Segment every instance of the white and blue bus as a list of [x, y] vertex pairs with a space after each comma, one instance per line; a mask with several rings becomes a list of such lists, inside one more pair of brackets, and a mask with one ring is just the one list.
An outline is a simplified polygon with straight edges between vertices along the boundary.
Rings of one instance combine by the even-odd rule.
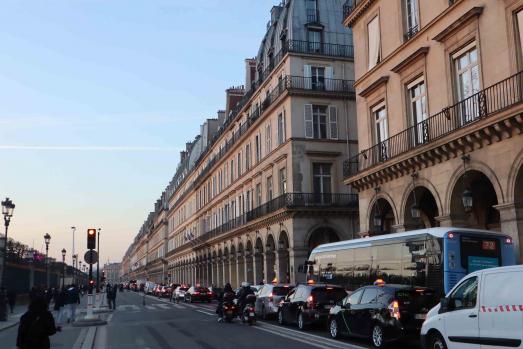
[[364, 285], [372, 284], [378, 278], [388, 283], [430, 287], [439, 295], [444, 295], [463, 277], [469, 273], [482, 269], [515, 264], [515, 255], [512, 239], [508, 236], [493, 232], [492, 231], [445, 227], [446, 228], [433, 228], [376, 236], [320, 245], [312, 251], [308, 261], [307, 280], [340, 285], [351, 291]]

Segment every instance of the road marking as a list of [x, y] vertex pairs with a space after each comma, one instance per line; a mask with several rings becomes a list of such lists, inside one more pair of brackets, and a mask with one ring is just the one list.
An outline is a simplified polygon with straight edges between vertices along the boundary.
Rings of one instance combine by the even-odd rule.
[[156, 304], [152, 304], [155, 306], [165, 310], [169, 310], [172, 309], [171, 306], [167, 305], [169, 304], [163, 304], [160, 303]]
[[110, 313], [112, 314], [108, 314], [110, 315], [108, 316], [106, 322], [107, 320], [107, 323], [111, 322], [111, 321], [113, 317], [114, 313]]
[[156, 308], [152, 305], [146, 305], [145, 308], [149, 310], [156, 310]]
[[73, 349], [81, 349], [82, 342], [83, 342], [87, 334], [88, 330], [88, 328], [84, 327], [86, 328], [82, 328], [73, 346]]
[[305, 332], [291, 329], [287, 327], [284, 327], [270, 324], [266, 322], [259, 321], [260, 326], [256, 328], [262, 328], [266, 327], [265, 329], [274, 333], [281, 333], [287, 335], [292, 335], [294, 339], [296, 335], [302, 338], [308, 337], [308, 341], [309, 340], [320, 343], [320, 344], [333, 346], [337, 348], [356, 349], [367, 349], [364, 347], [347, 343], [340, 341], [316, 335], [309, 332]]
[[93, 327], [89, 327], [85, 339], [82, 344], [81, 349], [92, 349], [96, 335], [97, 327], [91, 326]]
[[130, 305], [118, 305], [117, 308], [119, 310], [125, 310], [130, 308], [130, 310], [140, 310], [140, 306], [139, 308], [138, 306], [133, 304], [128, 304]]
[[208, 315], [213, 316], [217, 314], [207, 312], [203, 310], [196, 310], [194, 311], [198, 312]]
[[286, 334], [279, 332], [260, 327], [253, 327], [254, 329], [266, 332], [273, 334], [289, 339], [313, 346], [324, 349], [326, 348], [330, 349], [332, 348], [318, 343], [308, 341], [308, 340], [290, 335], [291, 334]]
[[178, 309], [185, 309], [187, 308], [183, 306], [178, 304], [174, 304], [173, 306]]

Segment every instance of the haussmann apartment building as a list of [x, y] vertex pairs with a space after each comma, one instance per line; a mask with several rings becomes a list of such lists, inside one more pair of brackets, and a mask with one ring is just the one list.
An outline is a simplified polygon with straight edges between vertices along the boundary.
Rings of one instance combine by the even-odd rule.
[[523, 232], [523, 81], [523, 0], [358, 0], [346, 2], [344, 8], [344, 25], [352, 29], [355, 49], [355, 79], [359, 152], [351, 155], [345, 165], [345, 183], [359, 191], [360, 235], [369, 235], [439, 226], [473, 227], [501, 231], [511, 236], [521, 256]]
[[313, 248], [320, 244], [354, 238], [358, 229], [358, 196], [343, 181], [343, 165], [348, 156], [357, 152], [357, 136], [352, 37], [351, 30], [343, 25], [343, 0], [287, 0], [272, 8], [266, 32], [256, 57], [245, 61], [245, 85], [227, 89], [225, 110], [205, 121], [196, 137], [187, 144], [176, 173], [151, 212], [124, 257], [124, 278], [131, 279], [221, 286], [228, 281], [235, 287], [243, 281], [258, 283], [262, 281], [303, 282], [305, 278], [304, 264]]

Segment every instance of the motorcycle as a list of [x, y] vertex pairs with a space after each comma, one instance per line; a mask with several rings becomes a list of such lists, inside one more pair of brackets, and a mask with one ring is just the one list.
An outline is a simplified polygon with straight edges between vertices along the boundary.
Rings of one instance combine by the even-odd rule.
[[235, 316], [237, 307], [232, 303], [230, 303], [228, 302], [223, 304], [223, 314], [225, 321], [231, 323], [233, 320]]
[[246, 298], [246, 304], [243, 310], [242, 315], [242, 323], [246, 323], [250, 326], [254, 325], [256, 322], [255, 303], [256, 299], [255, 295], [248, 295]]

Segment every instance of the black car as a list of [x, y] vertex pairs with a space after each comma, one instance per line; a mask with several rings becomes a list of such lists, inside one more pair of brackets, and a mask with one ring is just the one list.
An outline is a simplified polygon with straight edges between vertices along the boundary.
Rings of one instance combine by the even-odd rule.
[[437, 303], [435, 291], [422, 287], [415, 287], [403, 285], [382, 284], [380, 285], [363, 287], [358, 289], [344, 299], [332, 309], [329, 316], [329, 332], [333, 338], [338, 338], [344, 335], [357, 337], [370, 338], [374, 347], [382, 348], [387, 342], [410, 338], [419, 338], [420, 330], [428, 311]]
[[212, 293], [208, 288], [204, 287], [191, 286], [185, 293], [184, 299], [186, 303], [187, 302], [192, 303], [196, 301], [203, 302], [211, 302], [212, 300]]
[[280, 302], [278, 312], [278, 322], [281, 324], [292, 324], [296, 323], [300, 329], [304, 329], [308, 326], [314, 324], [327, 324], [330, 309], [347, 296], [346, 291], [340, 286], [324, 284], [316, 284], [312, 285], [299, 285], [290, 292], [285, 299]]
[[279, 305], [280, 301], [286, 297], [295, 286], [284, 284], [264, 284], [258, 292], [255, 307], [256, 314], [263, 319], [265, 319], [270, 316], [274, 316], [278, 313]]

